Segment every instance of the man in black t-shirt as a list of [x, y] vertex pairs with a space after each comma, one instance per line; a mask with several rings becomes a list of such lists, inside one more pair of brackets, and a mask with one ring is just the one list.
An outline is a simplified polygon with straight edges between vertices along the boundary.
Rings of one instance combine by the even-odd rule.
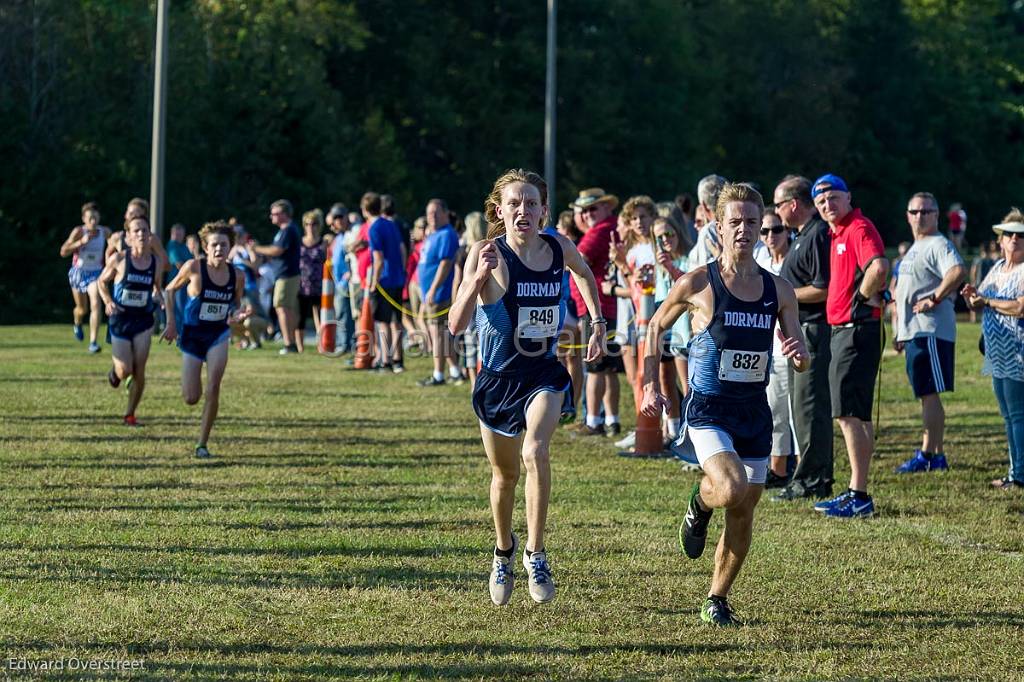
[[790, 481], [772, 500], [831, 497], [833, 481], [833, 433], [828, 373], [831, 356], [830, 347], [831, 329], [826, 319], [825, 304], [829, 281], [829, 258], [830, 236], [828, 224], [819, 217], [811, 196], [811, 182], [807, 178], [791, 175], [784, 178], [775, 189], [773, 199], [777, 213], [787, 227], [798, 231], [781, 268], [780, 276], [793, 285], [798, 301], [799, 318], [811, 359], [811, 371], [793, 374], [791, 378], [791, 409], [798, 449], [798, 463]]

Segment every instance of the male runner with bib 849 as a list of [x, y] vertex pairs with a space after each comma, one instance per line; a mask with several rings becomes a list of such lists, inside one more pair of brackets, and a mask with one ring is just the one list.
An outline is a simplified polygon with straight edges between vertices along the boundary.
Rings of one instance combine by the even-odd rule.
[[473, 245], [467, 257], [462, 283], [449, 313], [449, 329], [455, 336], [465, 330], [475, 310], [482, 367], [473, 390], [473, 405], [480, 422], [483, 445], [491, 466], [490, 502], [496, 537], [489, 584], [491, 600], [499, 606], [509, 602], [513, 585], [513, 561], [519, 542], [511, 527], [521, 457], [527, 471], [525, 491], [528, 536], [523, 557], [531, 597], [539, 604], [553, 600], [556, 592], [543, 542], [550, 491], [549, 443], [562, 413], [572, 410], [572, 381], [555, 353], [566, 310], [562, 295], [563, 267], [571, 271], [593, 320], [593, 334], [589, 340], [586, 361], [595, 362], [604, 352], [605, 321], [601, 318], [595, 277], [570, 240], [540, 231], [547, 216], [547, 185], [537, 173], [510, 169], [498, 179], [486, 201], [487, 239]]
[[691, 395], [685, 410], [682, 437], [690, 439], [705, 476], [693, 489], [679, 536], [687, 557], [695, 560], [703, 554], [713, 508], [725, 508], [725, 528], [718, 545], [710, 592], [701, 609], [701, 620], [718, 626], [739, 625], [726, 598], [750, 548], [754, 510], [762, 493], [772, 447], [773, 420], [766, 396], [776, 320], [781, 326], [782, 351], [796, 371], [803, 372], [811, 366], [798, 318], [796, 298], [791, 284], [759, 267], [752, 257], [764, 211], [762, 196], [747, 184], [729, 184], [721, 191], [715, 212], [722, 252], [717, 260], [684, 275], [673, 285], [666, 299], [649, 324], [644, 362], [642, 412], [649, 417], [659, 416], [668, 403], [657, 380], [662, 336], [685, 310], [691, 310], [695, 334], [690, 344], [689, 371]]

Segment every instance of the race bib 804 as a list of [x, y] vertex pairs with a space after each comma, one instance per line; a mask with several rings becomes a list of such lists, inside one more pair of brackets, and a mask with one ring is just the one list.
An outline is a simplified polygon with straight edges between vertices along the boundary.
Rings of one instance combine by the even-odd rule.
[[148, 302], [149, 291], [122, 290], [121, 300], [120, 305], [128, 307], [144, 307]]
[[769, 352], [741, 351], [726, 349], [721, 352], [721, 359], [719, 373], [719, 380], [744, 383], [764, 381], [766, 375]]
[[555, 336], [559, 330], [559, 305], [552, 306], [528, 307], [520, 307], [517, 328], [519, 338], [547, 338]]

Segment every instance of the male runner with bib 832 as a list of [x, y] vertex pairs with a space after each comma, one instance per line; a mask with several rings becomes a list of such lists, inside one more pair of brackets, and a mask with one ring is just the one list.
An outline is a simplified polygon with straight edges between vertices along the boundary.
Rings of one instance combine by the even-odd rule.
[[208, 459], [211, 455], [206, 445], [218, 412], [220, 386], [227, 363], [231, 324], [236, 324], [247, 318], [252, 311], [240, 312], [236, 308], [244, 292], [245, 279], [227, 261], [232, 245], [234, 230], [224, 221], [205, 224], [198, 234], [206, 257], [187, 261], [166, 288], [168, 323], [161, 338], [172, 343], [177, 336], [173, 307], [174, 292], [187, 286], [187, 297], [178, 345], [182, 352], [182, 392], [185, 403], [195, 405], [202, 394], [202, 365], [207, 364], [207, 387], [195, 457]]
[[773, 421], [766, 394], [776, 320], [781, 325], [781, 350], [798, 373], [811, 367], [798, 319], [796, 298], [791, 284], [759, 267], [752, 257], [763, 215], [763, 197], [747, 184], [729, 184], [721, 191], [716, 208], [717, 231], [723, 251], [717, 260], [684, 275], [675, 284], [648, 326], [644, 363], [642, 412], [649, 417], [659, 416], [668, 403], [658, 382], [662, 336], [685, 310], [691, 310], [695, 333], [690, 345], [689, 372], [691, 395], [685, 410], [682, 437], [690, 439], [705, 476], [693, 489], [679, 536], [686, 555], [694, 560], [703, 554], [713, 508], [725, 508], [725, 528], [718, 545], [710, 592], [701, 609], [701, 620], [718, 626], [739, 625], [726, 598], [750, 548], [754, 511], [763, 490], [772, 446]]
[[593, 332], [589, 340], [586, 360], [593, 363], [604, 353], [605, 321], [601, 318], [595, 277], [570, 240], [560, 235], [540, 233], [547, 216], [547, 184], [538, 174], [517, 168], [499, 177], [486, 201], [487, 239], [473, 244], [466, 261], [463, 280], [449, 314], [449, 329], [455, 336], [465, 330], [475, 310], [482, 367], [474, 387], [473, 405], [480, 422], [483, 445], [491, 466], [490, 502], [496, 535], [489, 585], [491, 599], [498, 606], [508, 603], [512, 592], [518, 539], [512, 531], [512, 516], [521, 458], [526, 467], [525, 499], [528, 536], [523, 557], [531, 598], [542, 604], [555, 598], [555, 588], [544, 547], [544, 535], [550, 492], [549, 442], [563, 412], [572, 411], [572, 381], [555, 353], [566, 310], [562, 294], [564, 267], [571, 271], [593, 320]]

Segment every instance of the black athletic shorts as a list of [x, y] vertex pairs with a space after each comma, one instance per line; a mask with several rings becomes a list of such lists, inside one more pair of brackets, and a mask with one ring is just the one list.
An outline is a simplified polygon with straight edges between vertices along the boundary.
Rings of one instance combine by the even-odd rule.
[[[610, 371], [620, 373], [624, 372], [621, 346], [613, 341], [606, 341], [606, 354], [596, 362], [584, 363], [588, 372], [603, 372]], [[584, 355], [586, 354], [586, 346], [589, 342], [591, 334], [590, 316], [585, 314], [580, 318], [581, 342], [584, 346], [582, 350]], [[609, 335], [613, 333], [616, 327], [616, 321], [613, 317], [607, 320], [606, 327]]]
[[154, 325], [154, 317], [153, 312], [141, 313], [134, 313], [122, 312], [114, 315], [109, 318], [108, 326], [112, 337], [130, 341], [139, 334], [151, 330]]
[[564, 392], [562, 415], [574, 412], [572, 397], [573, 393], [571, 378], [562, 364], [554, 358], [537, 361], [537, 367], [528, 372], [497, 372], [481, 367], [474, 386], [472, 401], [475, 413], [487, 428], [501, 435], [514, 437], [526, 429], [526, 413], [530, 403], [537, 394], [544, 391]]
[[[400, 322], [402, 313], [400, 309], [385, 298], [378, 290], [373, 290], [370, 295], [374, 321], [383, 323]], [[403, 286], [395, 288], [383, 288], [389, 298], [396, 303], [400, 303], [402, 299]]]
[[829, 368], [829, 377], [833, 418], [853, 417], [866, 421], [871, 421], [875, 384], [882, 352], [881, 323], [877, 320], [860, 323], [852, 326], [832, 326], [831, 344], [831, 362]]

